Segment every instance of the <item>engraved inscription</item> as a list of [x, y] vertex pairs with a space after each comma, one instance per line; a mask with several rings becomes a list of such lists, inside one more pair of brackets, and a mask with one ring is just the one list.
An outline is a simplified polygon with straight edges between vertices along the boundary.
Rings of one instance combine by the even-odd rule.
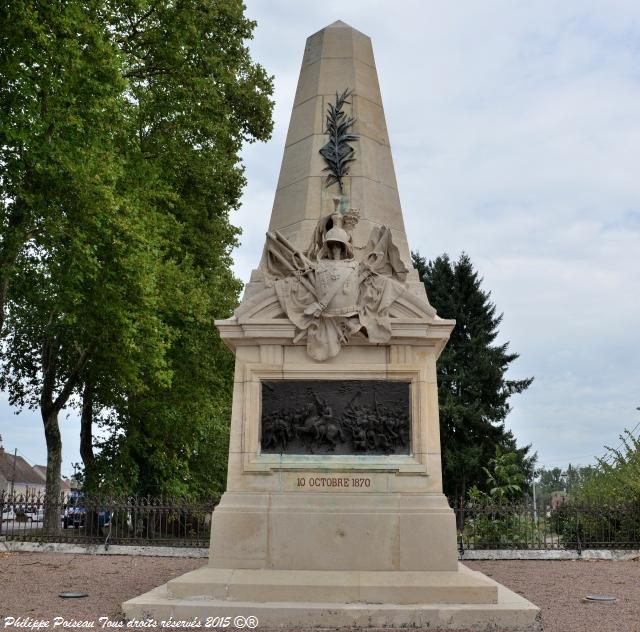
[[371, 479], [368, 477], [338, 477], [316, 476], [306, 476], [302, 477], [297, 477], [296, 488], [362, 488], [367, 489], [371, 487]]
[[262, 383], [261, 451], [266, 454], [410, 454], [410, 383], [405, 381], [367, 380], [269, 380]]

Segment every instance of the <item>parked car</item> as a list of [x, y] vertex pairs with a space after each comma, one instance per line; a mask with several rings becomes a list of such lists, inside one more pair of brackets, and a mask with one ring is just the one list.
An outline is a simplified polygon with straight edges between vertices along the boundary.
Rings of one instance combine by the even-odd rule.
[[85, 521], [86, 509], [83, 505], [74, 505], [67, 508], [64, 513], [63, 522], [63, 528], [67, 529], [71, 526], [77, 528], [84, 526]]
[[13, 507], [9, 507], [2, 510], [2, 521], [14, 521], [16, 518], [16, 513]]
[[25, 511], [25, 516], [26, 514], [27, 519], [33, 522], [42, 522], [44, 519], [44, 508], [32, 508]]
[[63, 514], [63, 528], [66, 529], [71, 526], [78, 528], [84, 525], [85, 519], [86, 509], [84, 506], [84, 495], [82, 492], [72, 491], [69, 495], [66, 507]]
[[[83, 492], [71, 492], [66, 509], [63, 515], [63, 528], [67, 529], [70, 527], [79, 528], [85, 525], [87, 511]], [[110, 513], [106, 511], [98, 512], [98, 528], [109, 527], [110, 523]]]

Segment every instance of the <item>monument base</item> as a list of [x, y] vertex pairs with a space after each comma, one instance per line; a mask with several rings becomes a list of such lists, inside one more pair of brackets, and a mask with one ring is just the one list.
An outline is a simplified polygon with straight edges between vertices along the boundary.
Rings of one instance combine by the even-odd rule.
[[[457, 554], [455, 516], [442, 493], [427, 493], [379, 492], [374, 489], [403, 485], [429, 485], [429, 477], [399, 477], [393, 472], [366, 472], [364, 476], [332, 470], [329, 474], [308, 474], [302, 477], [312, 482], [360, 479], [370, 484], [369, 492], [357, 493], [348, 488], [338, 488], [333, 492], [316, 491], [236, 492], [226, 491], [213, 515], [209, 566], [220, 569], [259, 569], [297, 572], [304, 571], [457, 571]], [[283, 487], [294, 486], [299, 477], [298, 472], [280, 472], [273, 483]]]
[[191, 620], [195, 617], [204, 623], [208, 617], [256, 617], [260, 627], [286, 628], [359, 627], [408, 627], [449, 629], [540, 631], [542, 627], [538, 608], [527, 600], [480, 573], [459, 564], [458, 571], [292, 571], [247, 569], [237, 570], [215, 568], [208, 566], [186, 574], [123, 604], [123, 610], [128, 618], [164, 620]]
[[[421, 627], [484, 630], [541, 630], [537, 606], [478, 572], [472, 571], [457, 561], [454, 515], [442, 493], [351, 493], [349, 487], [335, 488], [344, 492], [226, 492], [213, 516], [210, 563], [122, 605], [128, 618], [190, 620], [196, 617], [203, 622], [209, 617], [255, 616], [261, 625], [276, 628], [369, 627]], [[364, 478], [372, 489], [410, 483], [410, 475], [399, 479], [392, 473], [368, 472]], [[277, 481], [286, 489], [288, 477], [298, 481], [298, 473], [281, 473]], [[323, 480], [351, 480], [349, 475], [333, 472]], [[421, 477], [422, 483], [428, 485], [428, 477]]]

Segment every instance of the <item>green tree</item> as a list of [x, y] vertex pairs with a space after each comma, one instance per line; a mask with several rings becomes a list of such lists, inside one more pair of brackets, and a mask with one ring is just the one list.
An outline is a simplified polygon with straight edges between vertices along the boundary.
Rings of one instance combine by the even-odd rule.
[[[115, 186], [123, 164], [117, 150], [126, 83], [117, 73], [119, 54], [97, 17], [98, 4], [73, 2], [59, 4], [10, 2], [0, 8], [1, 39], [0, 46], [0, 140], [2, 233], [0, 243], [1, 309], [3, 326], [2, 387], [8, 389], [11, 403], [41, 409], [48, 454], [47, 490], [54, 495], [59, 491], [61, 446], [58, 416], [75, 391], [97, 343], [90, 338], [97, 325], [80, 316], [88, 302], [87, 287], [96, 288], [94, 282], [98, 268], [100, 243], [105, 243], [102, 220], [109, 216], [116, 222], [121, 199]], [[45, 517], [45, 525], [54, 531], [59, 524], [54, 507]]]
[[100, 415], [100, 423], [108, 432], [108, 438], [100, 443], [96, 467], [104, 490], [113, 493], [154, 495], [163, 494], [186, 496], [212, 495], [223, 491], [226, 474], [228, 443], [228, 429], [233, 381], [233, 356], [221, 345], [213, 324], [216, 313], [204, 313], [189, 323], [181, 322], [178, 334], [167, 355], [172, 371], [171, 383], [150, 382], [146, 391], [138, 393], [127, 391], [111, 410]]
[[520, 543], [529, 543], [536, 530], [535, 523], [512, 502], [522, 497], [525, 475], [520, 464], [521, 460], [516, 452], [503, 452], [500, 446], [496, 446], [494, 457], [489, 460], [488, 467], [482, 468], [485, 475], [488, 492], [482, 491], [474, 484], [468, 491], [468, 499], [472, 506], [489, 507], [491, 512], [481, 510], [474, 513], [464, 526], [464, 535], [478, 547], [492, 548], [503, 545], [516, 546]]
[[446, 254], [428, 262], [418, 254], [413, 253], [413, 262], [425, 286], [430, 303], [441, 317], [456, 319], [456, 324], [449, 341], [438, 361], [438, 383], [443, 461], [443, 477], [445, 494], [452, 498], [465, 499], [469, 488], [475, 485], [481, 490], [489, 491], [482, 467], [495, 457], [497, 446], [505, 453], [512, 452], [517, 455], [517, 464], [528, 478], [531, 474], [534, 457], [528, 456], [529, 446], [518, 448], [511, 432], [505, 429], [505, 421], [510, 409], [508, 401], [512, 395], [524, 391], [532, 382], [533, 378], [518, 380], [507, 379], [506, 374], [509, 366], [519, 355], [508, 352], [508, 343], [494, 344], [503, 315], [497, 315], [495, 306], [490, 300], [490, 294], [482, 290], [480, 280], [467, 254], [462, 254], [458, 261], [452, 262]]
[[537, 469], [536, 474], [537, 481], [535, 486], [538, 503], [543, 506], [549, 503], [551, 497], [554, 492], [564, 492], [568, 494], [577, 487], [578, 489], [587, 480], [591, 477], [595, 470], [593, 466], [573, 466], [569, 464], [566, 470], [556, 467], [550, 469], [542, 468]]
[[598, 466], [592, 469], [590, 475], [586, 476], [575, 482], [572, 488], [572, 497], [579, 502], [587, 502], [636, 503], [640, 502], [640, 438], [636, 437], [631, 431], [626, 430], [620, 437], [620, 445], [616, 448], [606, 447], [607, 453], [603, 458], [598, 459]]
[[490, 497], [500, 502], [514, 499], [522, 495], [523, 490], [522, 485], [525, 481], [525, 477], [518, 462], [518, 456], [516, 452], [511, 452], [503, 453], [500, 446], [496, 446], [495, 456], [489, 460], [489, 468], [485, 467], [482, 468], [486, 476], [486, 484], [489, 490]]
[[[0, 207], [2, 226], [0, 241], [0, 309], [3, 319], [2, 383], [13, 404], [41, 409], [47, 443], [47, 488], [53, 495], [59, 490], [61, 445], [58, 416], [63, 407], [76, 403], [82, 410], [82, 452], [88, 481], [97, 481], [91, 436], [95, 415], [112, 420], [114, 431], [127, 434], [131, 426], [164, 407], [164, 440], [169, 441], [189, 407], [172, 399], [170, 384], [182, 385], [181, 395], [193, 408], [206, 399], [206, 415], [216, 413], [219, 426], [229, 398], [229, 358], [213, 331], [213, 318], [228, 315], [236, 301], [240, 285], [230, 272], [230, 253], [238, 234], [228, 221], [229, 211], [236, 207], [245, 181], [238, 153], [243, 143], [270, 136], [272, 82], [252, 60], [244, 43], [255, 28], [238, 0], [121, 1], [77, 0], [26, 3], [13, 0], [0, 6]], [[52, 509], [45, 518], [46, 526], [54, 530], [59, 523]], [[201, 423], [190, 435], [203, 434], [201, 445], [209, 439]], [[224, 377], [203, 377], [205, 364], [211, 373], [224, 372]], [[202, 381], [190, 384], [188, 374]]]
[[[123, 397], [110, 405], [116, 414], [102, 419], [113, 435], [103, 446], [102, 473], [116, 489], [141, 493], [199, 493], [220, 491], [224, 487], [233, 368], [233, 357], [220, 343], [213, 320], [229, 316], [236, 304], [241, 285], [230, 272], [231, 254], [238, 232], [228, 221], [229, 210], [237, 208], [245, 181], [238, 154], [244, 142], [267, 138], [271, 130], [271, 83], [260, 66], [253, 63], [243, 40], [250, 37], [255, 24], [245, 19], [241, 2], [194, 1], [146, 6], [136, 17], [133, 31], [129, 14], [121, 15], [115, 27], [127, 58], [127, 75], [137, 108], [135, 129], [144, 130], [139, 139], [141, 159], [153, 165], [162, 184], [172, 191], [171, 212], [181, 225], [172, 242], [171, 253], [182, 275], [179, 285], [171, 284], [166, 299], [159, 308], [164, 321], [172, 324], [175, 338], [167, 355], [172, 372], [171, 385], [151, 379], [144, 393], [126, 390]], [[128, 474], [117, 479], [111, 473], [124, 471]]]
[[539, 477], [539, 480], [537, 484], [538, 490], [541, 497], [549, 497], [553, 492], [562, 491], [566, 491], [566, 481], [562, 469], [558, 467], [548, 469], [540, 468], [537, 473]]
[[551, 515], [555, 529], [569, 546], [575, 546], [579, 543], [583, 546], [601, 546], [603, 542], [619, 546], [621, 542], [632, 543], [640, 539], [640, 520], [638, 514], [638, 508], [640, 501], [640, 440], [632, 431], [626, 430], [620, 437], [620, 444], [615, 448], [606, 448], [607, 452], [595, 468], [572, 468], [567, 471], [567, 479], [571, 474], [571, 483], [570, 492], [565, 503], [553, 510]]

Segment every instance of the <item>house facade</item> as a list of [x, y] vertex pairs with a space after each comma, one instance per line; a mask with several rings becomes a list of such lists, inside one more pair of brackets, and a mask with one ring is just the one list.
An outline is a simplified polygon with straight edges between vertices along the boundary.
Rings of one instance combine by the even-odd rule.
[[[36, 465], [32, 466], [23, 458], [6, 451], [0, 443], [0, 494], [28, 495], [32, 496], [46, 493], [46, 476], [47, 468], [43, 465]], [[68, 480], [60, 479], [60, 491], [66, 500], [72, 488]]]

